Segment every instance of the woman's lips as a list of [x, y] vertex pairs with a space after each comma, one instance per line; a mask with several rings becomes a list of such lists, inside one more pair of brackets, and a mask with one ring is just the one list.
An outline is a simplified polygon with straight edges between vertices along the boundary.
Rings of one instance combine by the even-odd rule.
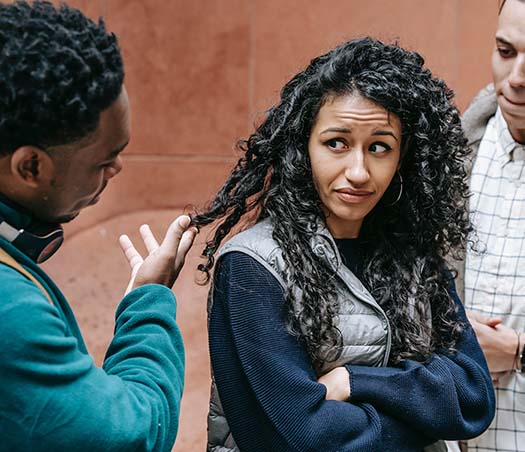
[[374, 192], [362, 190], [344, 189], [335, 190], [338, 197], [343, 201], [347, 203], [358, 203], [363, 202], [369, 200], [373, 196]]

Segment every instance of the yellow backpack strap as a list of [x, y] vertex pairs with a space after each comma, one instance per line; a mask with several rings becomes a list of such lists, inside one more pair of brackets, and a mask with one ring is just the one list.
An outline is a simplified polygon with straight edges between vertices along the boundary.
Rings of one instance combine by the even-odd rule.
[[34, 283], [44, 294], [50, 303], [53, 305], [53, 300], [49, 293], [39, 281], [27, 270], [2, 248], [0, 248], [0, 262], [16, 270], [23, 275], [28, 279]]

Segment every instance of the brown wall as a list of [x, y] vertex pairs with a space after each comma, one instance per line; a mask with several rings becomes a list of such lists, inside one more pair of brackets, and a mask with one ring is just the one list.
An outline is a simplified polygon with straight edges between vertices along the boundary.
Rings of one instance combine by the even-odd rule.
[[126, 169], [112, 185], [100, 205], [83, 215], [70, 230], [75, 231], [117, 214], [143, 208], [185, 206], [189, 203], [201, 204], [209, 198], [235, 157], [233, 146], [235, 140], [248, 134], [258, 116], [274, 103], [281, 86], [313, 57], [349, 38], [365, 35], [391, 40], [397, 38], [403, 46], [419, 51], [426, 59], [428, 66], [458, 93], [457, 102], [463, 109], [476, 91], [490, 80], [489, 62], [496, 16], [497, 0], [216, 0], [70, 0], [72, 4], [81, 8], [93, 17], [104, 16], [109, 27], [119, 36], [126, 63], [126, 83], [131, 99], [133, 114], [133, 138], [125, 154]]
[[[200, 206], [210, 198], [236, 157], [233, 147], [235, 140], [248, 134], [254, 122], [276, 100], [280, 87], [313, 57], [349, 38], [368, 35], [388, 40], [398, 38], [401, 45], [420, 52], [433, 72], [445, 79], [456, 92], [458, 106], [463, 110], [477, 90], [490, 81], [490, 57], [496, 20], [498, 0], [99, 0], [69, 0], [92, 17], [104, 16], [109, 28], [119, 36], [126, 64], [126, 83], [133, 111], [133, 138], [124, 155], [125, 169], [110, 185], [102, 201], [67, 227], [68, 237], [61, 253], [46, 267], [62, 286], [77, 311], [90, 348], [99, 363], [111, 334], [113, 312], [127, 279], [127, 268], [116, 243], [118, 233], [132, 231], [143, 221], [149, 221], [160, 231], [174, 214], [191, 203]], [[203, 241], [202, 237], [175, 289], [180, 303], [180, 320], [187, 345], [187, 381], [180, 430], [175, 450], [203, 450], [208, 382], [205, 323], [205, 288], [194, 285], [197, 255]]]

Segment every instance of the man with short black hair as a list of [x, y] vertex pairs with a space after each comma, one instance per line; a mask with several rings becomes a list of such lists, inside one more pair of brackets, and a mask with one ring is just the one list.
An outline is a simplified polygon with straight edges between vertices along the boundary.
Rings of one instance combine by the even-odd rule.
[[471, 217], [479, 239], [479, 245], [467, 251], [464, 269], [464, 287], [463, 298], [472, 324], [485, 355], [494, 380], [497, 399], [497, 411], [495, 419], [487, 431], [477, 439], [468, 442], [468, 451], [525, 451], [525, 373], [520, 373], [524, 370], [525, 324], [525, 0], [506, 0], [501, 4], [492, 63], [494, 83], [482, 91], [473, 101], [464, 115], [463, 121], [469, 144], [474, 152], [470, 180], [472, 195], [470, 202]]
[[182, 340], [176, 321], [176, 302], [171, 290], [196, 233], [187, 216], [180, 217], [171, 224], [162, 243], [158, 244], [147, 225], [140, 229], [149, 255], [143, 260], [127, 236], [121, 237], [121, 245], [130, 264], [132, 277], [126, 295], [117, 308], [115, 334], [101, 369], [96, 367], [87, 351], [75, 318], [64, 296], [38, 265], [55, 252], [60, 245], [63, 236], [60, 224], [74, 219], [82, 209], [96, 203], [110, 179], [119, 173], [122, 167], [121, 153], [128, 143], [130, 135], [130, 118], [121, 53], [115, 36], [107, 32], [103, 22], [94, 23], [77, 10], [64, 5], [57, 8], [47, 1], [37, 0], [31, 4], [24, 1], [0, 5], [0, 415], [0, 451], [170, 451], [176, 436], [184, 375], [184, 353]]

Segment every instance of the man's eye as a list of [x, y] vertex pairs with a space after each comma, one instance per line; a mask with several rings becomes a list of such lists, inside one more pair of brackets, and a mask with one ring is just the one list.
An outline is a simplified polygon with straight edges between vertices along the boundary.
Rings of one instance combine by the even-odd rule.
[[379, 142], [375, 142], [370, 145], [369, 150], [370, 152], [375, 153], [382, 153], [391, 150], [392, 148], [388, 145], [384, 143]]
[[500, 56], [504, 58], [508, 58], [512, 56], [513, 56], [513, 52], [511, 49], [505, 48], [501, 48], [497, 47], [499, 48], [497, 49]]
[[346, 144], [344, 140], [337, 138], [333, 139], [331, 139], [326, 142], [326, 145], [330, 148], [336, 150], [342, 150], [346, 148]]

